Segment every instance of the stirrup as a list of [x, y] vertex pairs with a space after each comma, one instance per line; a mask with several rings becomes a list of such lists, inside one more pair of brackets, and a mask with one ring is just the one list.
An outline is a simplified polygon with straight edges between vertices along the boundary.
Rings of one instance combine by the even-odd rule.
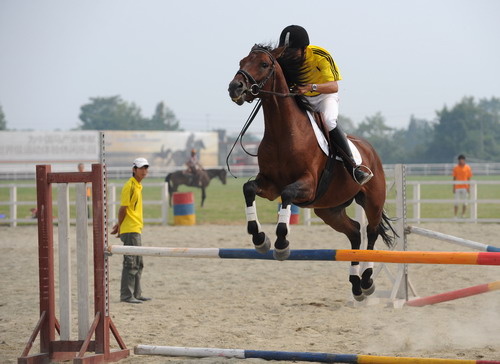
[[[364, 165], [360, 165], [353, 168], [352, 173], [353, 178], [355, 182], [362, 186], [363, 185], [370, 181], [371, 179], [374, 175], [370, 168]], [[359, 168], [360, 168], [362, 167], [367, 170], [368, 175], [363, 181], [359, 182], [355, 175], [355, 171]]]

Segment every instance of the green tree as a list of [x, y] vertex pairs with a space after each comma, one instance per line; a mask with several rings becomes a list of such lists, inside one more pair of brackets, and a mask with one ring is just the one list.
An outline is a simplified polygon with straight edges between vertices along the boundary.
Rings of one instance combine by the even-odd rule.
[[81, 129], [86, 130], [179, 130], [179, 122], [172, 111], [161, 102], [157, 106], [154, 115], [150, 119], [143, 117], [141, 109], [137, 105], [122, 100], [120, 96], [114, 96], [110, 97], [100, 97], [90, 98], [91, 102], [82, 106], [79, 117], [82, 122]]
[[355, 132], [356, 128], [354, 122], [348, 117], [341, 114], [339, 114], [338, 119], [338, 123], [345, 132], [351, 134], [354, 130]]
[[388, 126], [383, 115], [379, 112], [374, 115], [367, 117], [361, 122], [353, 134], [367, 139], [377, 152], [384, 163], [399, 163], [403, 162], [405, 153], [402, 145], [394, 142], [394, 137], [397, 132], [397, 130]]
[[149, 126], [151, 127], [147, 129], [156, 130], [169, 130], [167, 131], [179, 130], [179, 122], [176, 117], [173, 111], [167, 107], [165, 105], [163, 102], [159, 102], [156, 107], [155, 112], [149, 122]]
[[7, 121], [1, 105], [0, 106], [0, 130], [7, 130]]
[[141, 114], [141, 110], [134, 104], [129, 104], [124, 101], [118, 96], [100, 97], [90, 98], [91, 102], [81, 107], [81, 112], [79, 116], [82, 122], [81, 129], [86, 130], [128, 130], [141, 129], [144, 119]]
[[500, 156], [500, 99], [494, 98], [489, 100], [485, 99], [476, 102], [473, 97], [464, 97], [462, 100], [451, 108], [445, 106], [442, 110], [437, 111], [438, 121], [434, 129], [434, 135], [432, 144], [428, 147], [428, 156], [430, 161], [437, 162], [448, 162], [455, 159], [458, 154], [466, 154], [469, 159], [484, 160], [497, 160]]

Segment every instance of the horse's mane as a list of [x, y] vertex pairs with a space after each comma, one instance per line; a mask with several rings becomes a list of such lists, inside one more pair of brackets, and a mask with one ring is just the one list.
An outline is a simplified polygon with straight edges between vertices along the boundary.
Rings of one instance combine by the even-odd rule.
[[[306, 75], [306, 71], [303, 66], [303, 58], [294, 54], [296, 52], [289, 52], [285, 51], [277, 60], [282, 69], [289, 88], [307, 83]], [[314, 111], [304, 95], [298, 95], [293, 97], [300, 109], [304, 111]], [[253, 49], [263, 49], [270, 52], [276, 49], [274, 46], [268, 45], [256, 44]]]

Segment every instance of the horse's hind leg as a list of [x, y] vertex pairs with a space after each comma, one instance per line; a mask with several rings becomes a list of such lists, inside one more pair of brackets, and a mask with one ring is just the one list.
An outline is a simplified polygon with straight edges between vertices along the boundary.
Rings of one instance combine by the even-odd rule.
[[[346, 235], [351, 243], [351, 248], [354, 250], [359, 250], [361, 245], [360, 224], [356, 221], [349, 218], [345, 211], [345, 207], [341, 206], [341, 207], [322, 209], [314, 209], [315, 213], [327, 224], [337, 231]], [[361, 301], [365, 298], [362, 290], [360, 272], [360, 267], [359, 262], [351, 262], [349, 277], [352, 287], [352, 293], [356, 301]]]
[[[356, 201], [364, 208], [368, 222], [366, 229], [367, 235], [367, 250], [373, 250], [377, 239], [380, 233], [383, 211], [383, 205], [376, 198], [375, 200], [364, 194], [360, 194], [356, 197]], [[361, 285], [362, 291], [365, 296], [371, 295], [375, 290], [375, 285], [372, 278], [374, 262], [363, 262], [361, 266]]]
[[270, 250], [270, 241], [266, 234], [261, 230], [261, 226], [258, 220], [256, 207], [255, 200], [256, 194], [259, 188], [257, 182], [255, 180], [247, 182], [243, 186], [243, 190], [245, 198], [246, 205], [246, 209], [247, 229], [248, 234], [252, 235], [252, 240], [256, 250], [260, 253], [265, 254]]

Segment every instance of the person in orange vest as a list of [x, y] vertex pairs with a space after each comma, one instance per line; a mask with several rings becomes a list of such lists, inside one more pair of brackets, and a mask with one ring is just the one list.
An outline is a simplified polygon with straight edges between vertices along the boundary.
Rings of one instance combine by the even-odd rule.
[[[465, 214], [467, 203], [468, 196], [470, 192], [470, 185], [465, 183], [463, 184], [453, 184], [453, 190], [455, 197], [454, 214], [456, 218], [457, 216], [460, 202], [462, 202], [462, 208], [461, 217], [463, 218]], [[453, 172], [453, 181], [469, 181], [473, 175], [470, 166], [466, 164], [466, 157], [462, 154], [458, 156], [458, 164], [454, 167]]]

